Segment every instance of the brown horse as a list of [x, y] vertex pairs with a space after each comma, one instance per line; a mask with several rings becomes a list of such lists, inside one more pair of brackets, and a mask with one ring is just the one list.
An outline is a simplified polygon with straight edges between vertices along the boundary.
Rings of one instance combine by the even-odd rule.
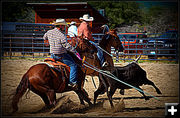
[[[103, 37], [99, 44], [100, 47], [109, 53], [108, 55], [107, 53], [103, 52], [103, 53], [105, 61], [108, 62], [108, 66], [104, 67], [106, 68], [103, 67], [103, 71], [104, 70], [112, 71], [114, 69], [114, 65], [113, 60], [111, 56], [109, 54], [111, 54], [111, 47], [114, 47], [116, 51], [120, 52], [124, 50], [124, 48], [118, 36], [117, 35], [116, 30], [111, 30], [107, 32], [106, 33]], [[99, 78], [99, 84], [98, 88], [94, 93], [94, 104], [95, 104], [98, 94], [100, 94], [99, 91], [103, 93], [102, 94], [105, 93], [105, 87], [100, 77]], [[101, 65], [100, 67], [100, 62], [98, 58], [97, 59], [97, 55], [95, 59], [92, 59], [88, 58], [87, 61], [89, 64], [95, 66], [97, 68], [102, 69]], [[99, 76], [99, 73], [98, 72], [93, 70], [89, 68], [87, 68], [87, 70], [86, 74], [88, 75], [95, 76]], [[104, 90], [104, 91], [102, 90], [103, 88]]]
[[[108, 62], [108, 67], [114, 67], [114, 65], [112, 57], [109, 55], [110, 53], [111, 55], [111, 47], [114, 47], [116, 51], [117, 50], [119, 52], [123, 51], [124, 49], [124, 48], [118, 36], [117, 35], [116, 30], [109, 30], [111, 31], [106, 32], [104, 36], [103, 36], [101, 41], [100, 41], [99, 45], [101, 48], [109, 53], [109, 54], [106, 53], [104, 51], [103, 53], [105, 61]], [[95, 59], [93, 58], [87, 58], [87, 62], [91, 65], [96, 67], [97, 68], [101, 69], [100, 61], [99, 60], [96, 55]], [[86, 74], [89, 75], [94, 76], [98, 76], [98, 72], [93, 70], [89, 68], [86, 68], [87, 70]]]
[[[18, 109], [18, 104], [19, 100], [23, 95], [26, 91], [28, 89], [32, 91], [41, 97], [44, 102], [46, 106], [51, 107], [55, 105], [56, 103], [56, 93], [60, 93], [68, 91], [75, 91], [78, 96], [80, 100], [81, 104], [84, 104], [84, 99], [89, 105], [93, 105], [92, 104], [89, 99], [88, 96], [87, 92], [83, 89], [85, 77], [85, 72], [83, 72], [82, 67], [82, 62], [73, 54], [69, 52], [69, 54], [74, 57], [73, 58], [78, 65], [78, 89], [74, 89], [74, 88], [68, 86], [69, 80], [69, 72], [67, 67], [61, 67], [60, 70], [51, 67], [44, 63], [34, 65], [24, 74], [16, 90], [16, 92], [14, 96], [13, 97], [12, 103], [13, 113], [17, 111]], [[92, 58], [94, 54], [97, 50], [93, 45], [89, 43], [89, 41], [82, 39], [84, 40], [79, 40], [77, 41], [73, 40], [71, 41], [71, 45], [76, 47], [76, 49], [80, 54], [81, 56], [86, 55], [90, 55], [89, 58]]]

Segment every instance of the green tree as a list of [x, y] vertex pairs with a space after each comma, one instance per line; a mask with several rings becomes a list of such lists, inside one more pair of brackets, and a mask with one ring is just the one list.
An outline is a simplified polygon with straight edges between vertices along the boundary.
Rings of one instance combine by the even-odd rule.
[[120, 26], [124, 24], [133, 24], [135, 20], [136, 21], [137, 21], [141, 23], [142, 21], [141, 22], [142, 17], [141, 15], [141, 11], [139, 7], [139, 4], [135, 2], [116, 2], [108, 1], [105, 1], [101, 2], [90, 2], [88, 3], [97, 9], [97, 10], [101, 9], [105, 9], [105, 15], [108, 19], [109, 21], [109, 25], [112, 29], [113, 28]]
[[149, 31], [154, 33], [163, 32], [172, 28], [177, 28], [178, 20], [177, 9], [175, 8], [159, 6], [153, 6], [148, 9], [148, 10], [144, 15], [144, 19], [147, 19], [144, 22], [144, 23], [148, 28]]
[[34, 22], [35, 14], [34, 10], [24, 2], [3, 2], [2, 5], [2, 19], [3, 21], [14, 22]]

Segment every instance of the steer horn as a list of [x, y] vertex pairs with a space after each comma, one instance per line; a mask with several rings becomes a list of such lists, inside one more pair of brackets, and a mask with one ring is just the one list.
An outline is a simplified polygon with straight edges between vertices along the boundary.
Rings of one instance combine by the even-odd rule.
[[134, 60], [136, 63], [137, 63], [141, 56], [140, 54], [139, 57]]

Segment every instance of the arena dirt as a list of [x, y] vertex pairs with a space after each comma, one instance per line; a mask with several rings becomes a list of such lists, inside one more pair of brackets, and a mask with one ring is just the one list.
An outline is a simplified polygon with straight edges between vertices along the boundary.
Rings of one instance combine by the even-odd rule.
[[[71, 117], [94, 116], [92, 117], [99, 116], [109, 116], [132, 117], [144, 117], [142, 116], [150, 117], [154, 116], [155, 117], [164, 116], [165, 112], [164, 108], [166, 103], [174, 103], [179, 102], [179, 64], [148, 63], [141, 63], [140, 65], [147, 73], [148, 79], [153, 81], [156, 85], [161, 91], [163, 95], [158, 95], [155, 90], [152, 86], [146, 85], [140, 86], [143, 90], [157, 97], [160, 101], [155, 100], [154, 98], [150, 98], [150, 100], [146, 101], [139, 92], [134, 89], [130, 89], [125, 91], [125, 95], [120, 95], [117, 89], [113, 97], [113, 102], [117, 103], [123, 98], [125, 108], [119, 112], [115, 112], [103, 108], [103, 101], [107, 100], [106, 94], [98, 96], [97, 103], [94, 107], [89, 107], [87, 102], [85, 106], [80, 104], [78, 97], [73, 91], [64, 93], [57, 93], [57, 104], [55, 108], [48, 109], [44, 107], [44, 104], [40, 97], [32, 92], [31, 91], [23, 96], [19, 103], [19, 108], [18, 112], [14, 114], [10, 114], [12, 109], [10, 105], [11, 101], [12, 95], [19, 83], [23, 75], [31, 66], [41, 62], [42, 61], [28, 60], [20, 59], [22, 60], [1, 60], [1, 101], [2, 115], [5, 116], [13, 115], [14, 116], [38, 116], [63, 117], [67, 116]], [[95, 89], [90, 76], [86, 76], [87, 81], [86, 81], [84, 86], [90, 97], [93, 103], [93, 98]], [[94, 77], [95, 82], [98, 87], [98, 78]], [[122, 66], [128, 63], [122, 63], [117, 66]]]

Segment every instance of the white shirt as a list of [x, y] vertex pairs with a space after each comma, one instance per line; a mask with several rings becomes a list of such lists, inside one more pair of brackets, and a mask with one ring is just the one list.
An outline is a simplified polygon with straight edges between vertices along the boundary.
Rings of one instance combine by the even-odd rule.
[[75, 25], [71, 25], [68, 29], [68, 34], [70, 37], [74, 37], [77, 36], [77, 27]]

